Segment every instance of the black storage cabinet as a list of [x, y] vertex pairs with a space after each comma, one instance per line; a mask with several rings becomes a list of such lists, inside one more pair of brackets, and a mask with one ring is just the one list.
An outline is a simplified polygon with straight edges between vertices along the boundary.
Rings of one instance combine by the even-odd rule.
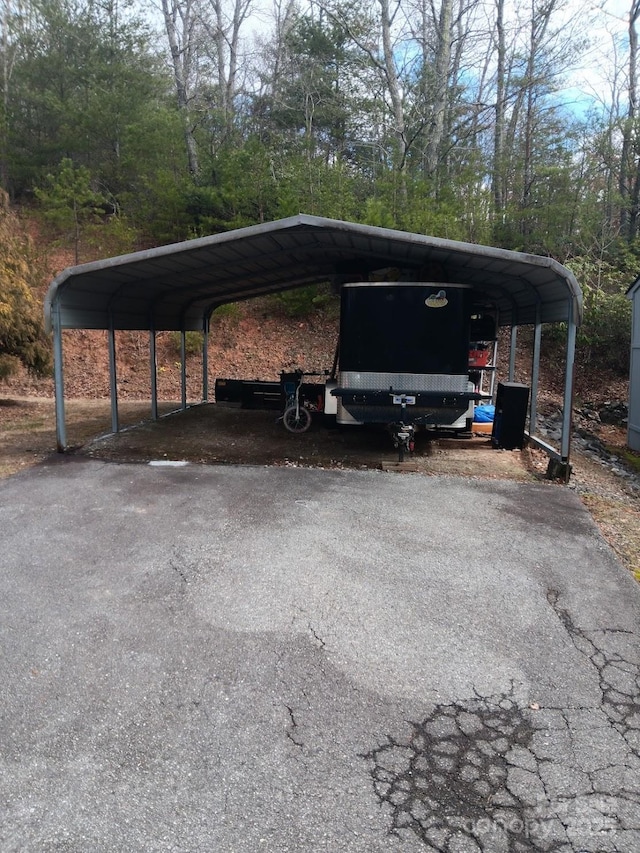
[[510, 450], [523, 447], [529, 396], [529, 386], [513, 382], [500, 382], [497, 389], [494, 420], [492, 434], [492, 447]]

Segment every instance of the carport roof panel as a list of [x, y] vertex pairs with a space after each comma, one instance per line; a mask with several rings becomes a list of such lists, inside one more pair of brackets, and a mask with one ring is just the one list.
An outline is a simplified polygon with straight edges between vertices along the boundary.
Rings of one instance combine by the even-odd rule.
[[571, 271], [550, 258], [301, 214], [290, 218], [68, 268], [51, 283], [45, 304], [45, 318], [50, 329], [54, 311], [59, 313], [61, 328], [180, 329], [202, 329], [203, 319], [218, 305], [326, 280], [358, 280], [359, 276], [387, 267], [410, 269], [415, 280], [469, 283], [477, 293], [497, 303], [501, 325], [535, 323], [538, 310], [541, 322], [581, 321], [581, 291]]

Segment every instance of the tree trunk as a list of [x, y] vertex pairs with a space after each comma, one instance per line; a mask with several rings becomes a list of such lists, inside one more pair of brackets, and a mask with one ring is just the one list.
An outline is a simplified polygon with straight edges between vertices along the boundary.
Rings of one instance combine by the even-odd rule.
[[638, 37], [636, 26], [640, 13], [640, 0], [632, 0], [629, 16], [628, 36], [629, 40], [628, 93], [628, 107], [627, 116], [623, 126], [618, 188], [621, 201], [620, 212], [620, 220], [621, 232], [630, 241], [634, 238], [637, 230], [638, 202], [638, 177], [635, 181], [635, 188], [631, 187], [632, 159], [635, 154], [635, 124], [637, 108], [637, 81]]
[[[178, 108], [182, 117], [189, 172], [196, 177], [199, 172], [199, 164], [197, 148], [190, 115], [188, 86], [191, 69], [191, 58], [194, 47], [192, 40], [195, 21], [195, 14], [191, 0], [187, 0], [181, 7], [176, 0], [162, 0], [162, 6], [166, 31], [170, 49], [172, 61]], [[178, 28], [178, 19], [180, 19], [181, 32]]]
[[535, 179], [534, 160], [535, 145], [536, 93], [540, 84], [538, 66], [546, 35], [552, 16], [556, 9], [557, 0], [550, 0], [540, 5], [535, 0], [531, 0], [531, 8], [529, 46], [524, 83], [526, 95], [525, 100], [526, 105], [524, 130], [521, 205], [523, 213], [521, 231], [526, 243], [532, 229], [531, 216], [525, 212], [531, 208], [533, 183]]
[[384, 70], [393, 112], [394, 126], [394, 134], [398, 143], [398, 161], [397, 165], [400, 182], [400, 198], [402, 203], [406, 203], [407, 197], [407, 159], [408, 149], [403, 98], [398, 74], [396, 68], [391, 34], [391, 30], [393, 21], [390, 13], [389, 0], [379, 0], [381, 12], [381, 29], [383, 49]]
[[432, 177], [437, 170], [440, 147], [442, 143], [447, 103], [449, 73], [451, 56], [453, 0], [442, 0], [437, 32], [437, 47], [434, 66], [435, 86], [433, 101], [432, 117], [428, 134], [426, 150], [426, 169], [428, 177]]
[[9, 169], [8, 165], [9, 143], [9, 89], [17, 53], [15, 43], [12, 43], [11, 34], [15, 20], [9, 0], [3, 0], [2, 6], [1, 21], [2, 32], [0, 48], [2, 52], [2, 114], [0, 118], [0, 183], [5, 190], [9, 192]]
[[226, 17], [223, 0], [211, 0], [215, 24], [213, 28], [205, 23], [206, 28], [215, 45], [219, 98], [219, 105], [226, 134], [230, 134], [233, 128], [235, 113], [234, 101], [237, 94], [237, 81], [239, 61], [240, 32], [243, 24], [250, 13], [253, 0], [234, 0], [230, 18]]
[[496, 0], [496, 89], [495, 124], [493, 146], [492, 191], [495, 220], [500, 223], [504, 212], [505, 204], [504, 175], [505, 127], [506, 115], [506, 52], [504, 22], [504, 0]]

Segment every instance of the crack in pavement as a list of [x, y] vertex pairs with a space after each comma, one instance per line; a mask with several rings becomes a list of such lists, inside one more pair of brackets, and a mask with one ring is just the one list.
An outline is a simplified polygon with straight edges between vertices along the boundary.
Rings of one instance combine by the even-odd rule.
[[425, 720], [410, 723], [409, 738], [390, 737], [363, 756], [368, 761], [375, 794], [390, 816], [390, 834], [414, 833], [434, 853], [524, 853], [529, 850], [556, 853], [636, 853], [640, 848], [640, 669], [637, 659], [637, 638], [630, 632], [604, 628], [590, 633], [577, 627], [568, 611], [560, 606], [558, 593], [551, 589], [546, 598], [577, 649], [594, 669], [602, 699], [597, 707], [541, 708], [535, 703], [523, 708], [515, 699], [513, 686], [505, 694], [437, 705]]
[[311, 623], [308, 623], [308, 628], [314, 640], [318, 645], [319, 649], [324, 649], [326, 645], [325, 641], [316, 631]]
[[616, 645], [610, 641], [617, 637], [635, 638], [633, 632], [616, 629], [599, 629], [593, 633], [599, 635], [599, 644], [583, 630], [575, 625], [568, 611], [559, 606], [559, 593], [555, 590], [548, 590], [547, 599], [568, 633], [575, 648], [590, 662], [597, 674], [602, 699], [601, 710], [606, 716], [610, 724], [625, 740], [630, 751], [636, 758], [640, 759], [640, 666], [638, 661], [627, 660], [619, 649], [612, 648], [606, 649], [607, 645]]
[[[517, 790], [517, 784], [509, 785], [509, 750], [518, 748], [521, 754], [519, 764], [511, 764], [525, 774], [530, 774], [529, 765], [537, 763], [530, 747], [535, 731], [526, 715], [509, 694], [499, 697], [481, 698], [458, 704], [436, 706], [431, 715], [421, 722], [411, 723], [412, 732], [406, 743], [392, 737], [363, 757], [370, 761], [375, 794], [391, 811], [391, 832], [397, 834], [402, 830], [411, 830], [433, 850], [447, 852], [457, 848], [472, 851], [503, 849], [516, 851], [534, 849], [528, 846], [538, 830], [527, 810], [528, 802]], [[561, 848], [548, 845], [542, 849], [552, 850]]]
[[181, 566], [176, 564], [172, 559], [168, 562], [170, 566], [179, 578], [182, 584], [186, 585], [190, 582], [184, 570]]
[[285, 703], [285, 707], [289, 716], [289, 725], [286, 732], [287, 736], [295, 746], [301, 749], [305, 746], [301, 740], [297, 740], [294, 735], [298, 728], [298, 724], [295, 715], [295, 709]]

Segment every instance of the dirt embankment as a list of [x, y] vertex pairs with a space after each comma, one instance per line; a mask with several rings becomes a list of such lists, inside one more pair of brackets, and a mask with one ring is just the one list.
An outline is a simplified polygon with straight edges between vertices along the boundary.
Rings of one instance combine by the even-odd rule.
[[[330, 369], [333, 363], [338, 333], [337, 306], [315, 311], [306, 318], [289, 318], [274, 299], [264, 298], [228, 308], [222, 315], [212, 317], [208, 348], [209, 374], [212, 389], [215, 377], [277, 380], [280, 371], [299, 367], [305, 370]], [[107, 333], [102, 331], [74, 330], [64, 332], [64, 370], [65, 396], [71, 399], [97, 399], [109, 397], [109, 373]], [[149, 338], [147, 332], [116, 332], [118, 394], [120, 399], [147, 400], [150, 395]], [[181, 399], [180, 337], [178, 333], [162, 332], [157, 335], [157, 374], [159, 398], [167, 400]], [[36, 379], [21, 371], [0, 387], [0, 394], [28, 397], [51, 397], [54, 392], [52, 379]], [[187, 335], [187, 391], [190, 401], [200, 400], [202, 391], [201, 338], [195, 332]]]

